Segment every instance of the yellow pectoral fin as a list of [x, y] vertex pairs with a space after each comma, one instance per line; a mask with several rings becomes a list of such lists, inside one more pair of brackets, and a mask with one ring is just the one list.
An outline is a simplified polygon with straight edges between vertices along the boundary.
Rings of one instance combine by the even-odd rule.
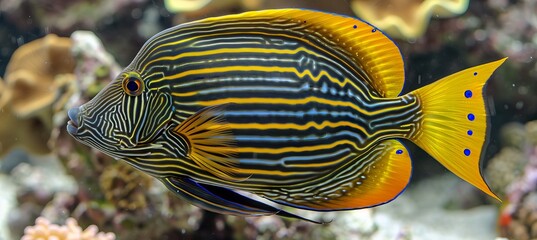
[[205, 108], [196, 113], [188, 118], [184, 122], [174, 129], [174, 131], [184, 137], [188, 141], [189, 145], [188, 157], [196, 163], [202, 169], [218, 177], [232, 181], [242, 181], [236, 175], [237, 171], [235, 167], [238, 162], [234, 157], [236, 156], [234, 138], [223, 116], [226, 105], [218, 105]]

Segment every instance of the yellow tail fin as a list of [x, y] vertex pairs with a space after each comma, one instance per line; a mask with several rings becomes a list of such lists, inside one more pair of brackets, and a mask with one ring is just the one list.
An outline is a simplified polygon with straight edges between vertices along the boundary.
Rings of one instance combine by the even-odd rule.
[[419, 132], [410, 139], [432, 156], [453, 173], [496, 199], [500, 200], [490, 189], [482, 177], [479, 164], [487, 136], [488, 122], [488, 117], [483, 95], [483, 88], [486, 82], [492, 74], [507, 58], [470, 68], [451, 75], [412, 92], [420, 99], [423, 113], [422, 125]]

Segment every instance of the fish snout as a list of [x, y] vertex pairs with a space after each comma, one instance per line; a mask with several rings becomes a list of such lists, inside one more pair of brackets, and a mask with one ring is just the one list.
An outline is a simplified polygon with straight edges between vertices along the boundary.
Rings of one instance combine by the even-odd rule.
[[67, 113], [70, 120], [67, 123], [67, 132], [73, 135], [73, 134], [77, 134], [79, 126], [79, 116], [80, 110], [77, 106], [76, 108], [71, 108]]

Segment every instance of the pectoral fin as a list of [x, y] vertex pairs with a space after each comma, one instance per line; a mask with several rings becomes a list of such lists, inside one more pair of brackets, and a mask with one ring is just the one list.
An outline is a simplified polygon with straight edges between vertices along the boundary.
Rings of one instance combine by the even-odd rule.
[[227, 214], [241, 216], [259, 216], [272, 215], [274, 214], [286, 217], [295, 218], [315, 223], [323, 223], [308, 219], [307, 219], [283, 210], [248, 197], [226, 188], [199, 183], [187, 177], [169, 177], [161, 180], [167, 188], [180, 197], [203, 209], [223, 214]]
[[236, 157], [234, 137], [225, 120], [224, 116], [224, 112], [227, 105], [218, 105], [216, 106], [206, 107], [188, 118], [172, 131], [182, 136], [189, 143], [189, 148], [187, 153], [188, 157], [194, 161], [199, 167], [216, 176], [231, 181], [241, 181], [242, 179], [237, 177], [237, 171], [234, 167], [237, 163]]

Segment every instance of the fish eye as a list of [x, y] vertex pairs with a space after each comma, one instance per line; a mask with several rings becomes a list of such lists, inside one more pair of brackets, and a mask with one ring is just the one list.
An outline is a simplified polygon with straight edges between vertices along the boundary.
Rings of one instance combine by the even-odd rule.
[[125, 77], [122, 83], [123, 90], [129, 95], [132, 96], [136, 96], [140, 95], [143, 91], [144, 86], [142, 80], [141, 80], [139, 75], [135, 73], [130, 73], [125, 76]]

